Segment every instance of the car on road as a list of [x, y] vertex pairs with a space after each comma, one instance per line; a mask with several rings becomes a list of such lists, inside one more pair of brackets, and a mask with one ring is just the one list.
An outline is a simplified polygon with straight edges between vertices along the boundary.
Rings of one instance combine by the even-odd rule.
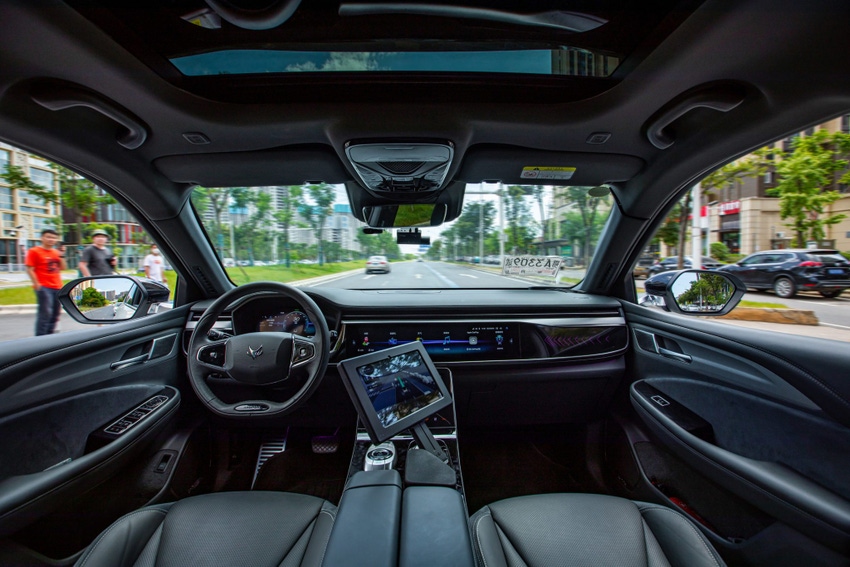
[[850, 288], [850, 262], [835, 249], [782, 249], [763, 251], [752, 254], [733, 264], [726, 265], [718, 269], [738, 276], [749, 288], [763, 291], [772, 290], [779, 298], [793, 298], [799, 291], [815, 291], [827, 298], [837, 297], [846, 289]]
[[[652, 276], [664, 272], [678, 269], [679, 260], [678, 256], [670, 256], [663, 259], [656, 261], [648, 267], [648, 276]], [[701, 257], [700, 268], [706, 270], [715, 270], [726, 264], [710, 257]], [[693, 268], [693, 261], [691, 256], [685, 256], [683, 264], [685, 270]]]
[[386, 256], [379, 255], [369, 256], [366, 262], [365, 272], [368, 274], [377, 272], [388, 274], [391, 272], [391, 266]]
[[[84, 329], [3, 341], [0, 354], [0, 565], [323, 565], [622, 565], [845, 566], [850, 552], [850, 350], [841, 342], [728, 324], [723, 319], [745, 290], [731, 270], [669, 270], [637, 286], [633, 275], [638, 259], [676, 236], [733, 244], [745, 254], [768, 249], [791, 219], [784, 218], [801, 160], [791, 152], [822, 132], [835, 137], [850, 125], [850, 3], [845, 0], [487, 0], [355, 0], [0, 0], [0, 265], [18, 262], [18, 222], [27, 228], [30, 246], [41, 228], [57, 226], [72, 250], [98, 224], [116, 225], [110, 245], [129, 257], [141, 242], [156, 242], [172, 266], [168, 309], [155, 309], [147, 288], [123, 321], [95, 320]], [[405, 400], [390, 391], [369, 400], [367, 366], [381, 364], [388, 380], [404, 367], [425, 371], [439, 388], [422, 397], [405, 378]], [[391, 273], [373, 277], [324, 258], [411, 257], [427, 247], [439, 261], [397, 263]], [[839, 213], [847, 208], [839, 168], [817, 177], [810, 203]], [[82, 291], [131, 281], [129, 274], [81, 278], [66, 284]], [[243, 269], [244, 258], [282, 258], [322, 265]], [[818, 217], [842, 250], [850, 219]], [[379, 470], [367, 458], [374, 444], [395, 457]], [[480, 269], [489, 254], [512, 258], [506, 269]], [[84, 312], [66, 288], [58, 294], [69, 314]], [[810, 270], [843, 270], [843, 265], [811, 259]], [[72, 194], [98, 197], [96, 208], [83, 210]], [[743, 170], [756, 149], [772, 161]], [[574, 260], [560, 273], [553, 258]], [[660, 301], [641, 303], [639, 288]], [[840, 135], [829, 154], [844, 152]]]

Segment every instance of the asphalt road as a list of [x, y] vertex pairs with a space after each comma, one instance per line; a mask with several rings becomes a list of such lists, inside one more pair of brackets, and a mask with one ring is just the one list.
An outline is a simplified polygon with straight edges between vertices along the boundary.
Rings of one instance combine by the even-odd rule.
[[[363, 272], [342, 275], [337, 278], [322, 281], [314, 286], [348, 289], [422, 289], [469, 288], [521, 288], [529, 286], [528, 282], [457, 264], [438, 262], [402, 262], [391, 264], [393, 270], [388, 274], [367, 274]], [[554, 280], [549, 278], [550, 283]]]

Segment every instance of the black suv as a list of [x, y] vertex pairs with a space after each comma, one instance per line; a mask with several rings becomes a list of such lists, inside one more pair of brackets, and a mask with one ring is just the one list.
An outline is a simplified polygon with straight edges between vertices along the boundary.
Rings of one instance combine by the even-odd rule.
[[[659, 273], [678, 269], [678, 256], [671, 256], [658, 261], [649, 268], [649, 275], [650, 277]], [[702, 256], [699, 268], [709, 270], [717, 269], [725, 264], [713, 258]], [[691, 269], [693, 266], [692, 258], [685, 255], [683, 269]]]
[[750, 288], [761, 290], [773, 289], [777, 296], [784, 298], [793, 298], [798, 291], [817, 291], [823, 296], [829, 298], [839, 296], [844, 289], [850, 288], [850, 263], [837, 250], [825, 249], [788, 249], [757, 252], [748, 256], [737, 263], [724, 266], [720, 270], [734, 273]]

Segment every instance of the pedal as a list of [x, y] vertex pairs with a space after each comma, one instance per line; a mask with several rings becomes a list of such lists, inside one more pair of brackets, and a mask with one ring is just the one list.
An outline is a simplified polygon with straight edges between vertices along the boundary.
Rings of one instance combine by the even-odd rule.
[[255, 471], [252, 482], [251, 487], [253, 489], [262, 466], [272, 457], [285, 451], [286, 447], [287, 437], [274, 438], [270, 438], [264, 441], [260, 447]]
[[339, 448], [339, 437], [336, 435], [330, 435], [328, 436], [316, 436], [312, 437], [311, 442], [312, 452], [315, 454], [329, 454], [336, 453]]

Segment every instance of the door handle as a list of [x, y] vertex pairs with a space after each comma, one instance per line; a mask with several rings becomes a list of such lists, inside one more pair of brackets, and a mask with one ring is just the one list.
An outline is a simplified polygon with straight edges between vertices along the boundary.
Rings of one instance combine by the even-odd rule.
[[686, 363], [692, 363], [692, 357], [679, 351], [673, 350], [662, 345], [670, 346], [675, 345], [679, 348], [673, 340], [664, 338], [653, 333], [637, 329], [634, 332], [637, 344], [643, 350], [655, 353], [665, 357], [680, 361]]
[[110, 370], [116, 370], [135, 365], [142, 364], [150, 359], [150, 352], [143, 353], [145, 354], [134, 357], [114, 362], [110, 364]]
[[110, 370], [117, 370], [131, 366], [145, 363], [149, 360], [156, 359], [170, 354], [174, 344], [177, 334], [173, 333], [166, 336], [157, 338], [149, 342], [143, 349], [146, 352], [137, 356], [116, 361], [110, 364]]
[[660, 347], [657, 347], [657, 353], [663, 356], [688, 363], [692, 363], [692, 357], [686, 354], [677, 352], [672, 350]]

